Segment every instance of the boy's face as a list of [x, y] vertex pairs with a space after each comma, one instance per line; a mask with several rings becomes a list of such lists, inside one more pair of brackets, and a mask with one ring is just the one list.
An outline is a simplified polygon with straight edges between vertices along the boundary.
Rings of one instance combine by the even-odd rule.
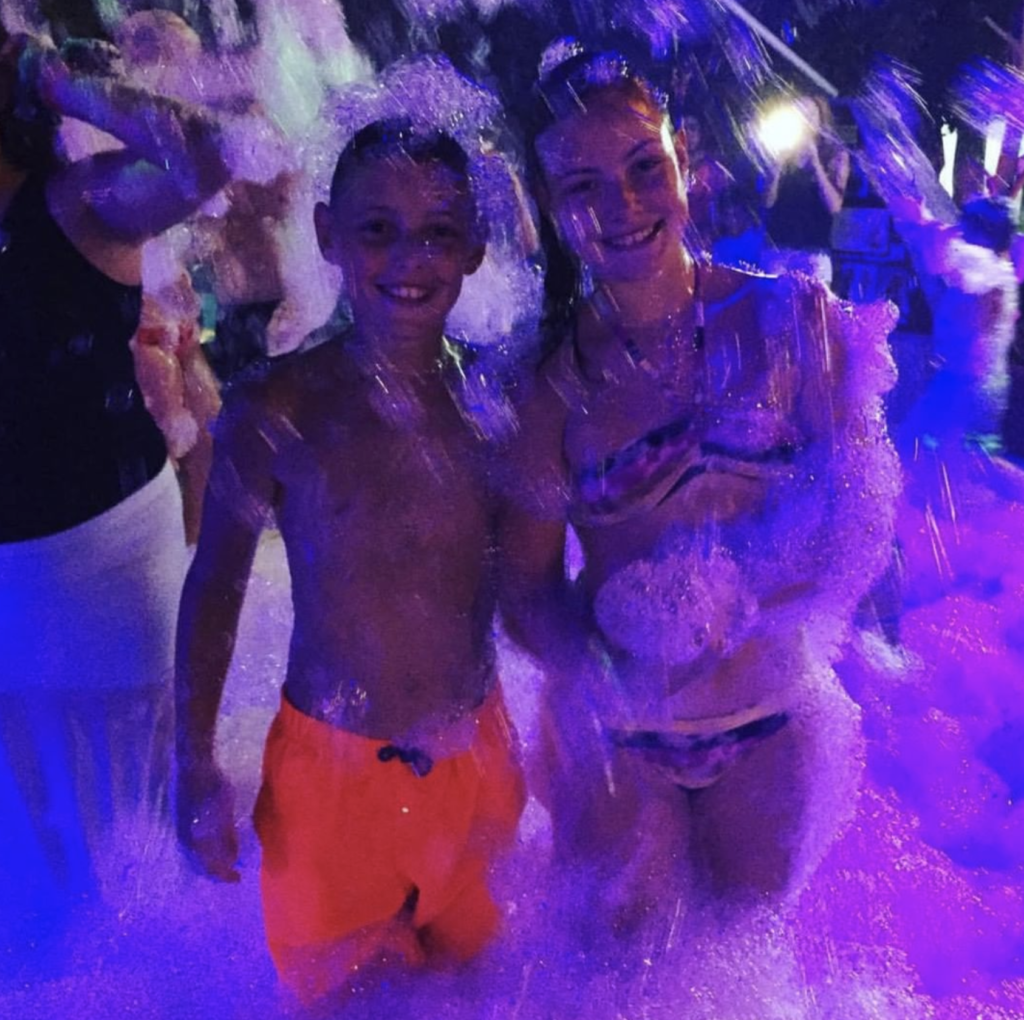
[[350, 172], [331, 205], [318, 205], [316, 212], [317, 235], [324, 258], [342, 268], [356, 326], [380, 332], [436, 338], [443, 330], [446, 318], [459, 296], [464, 277], [477, 269], [485, 252], [477, 227], [474, 204], [465, 179], [440, 163], [418, 163], [401, 154], [373, 159]]

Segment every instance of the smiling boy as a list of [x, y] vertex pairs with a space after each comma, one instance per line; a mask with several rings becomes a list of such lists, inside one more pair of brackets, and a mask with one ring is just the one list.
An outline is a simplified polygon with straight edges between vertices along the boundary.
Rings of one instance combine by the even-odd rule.
[[230, 391], [222, 415], [199, 545], [183, 594], [178, 645], [179, 836], [202, 869], [220, 879], [237, 879], [231, 790], [213, 759], [214, 729], [244, 590], [260, 531], [272, 509], [286, 545], [296, 617], [280, 709], [269, 734], [254, 821], [263, 847], [261, 879], [268, 944], [281, 977], [306, 1001], [340, 988], [364, 963], [396, 954], [411, 962], [469, 959], [495, 932], [499, 915], [486, 885], [490, 860], [513, 837], [525, 795], [512, 731], [495, 677], [491, 625], [494, 602], [493, 534], [498, 507], [485, 482], [481, 445], [458, 407], [452, 349], [443, 336], [445, 318], [485, 252], [463, 150], [446, 134], [417, 132], [404, 123], [377, 122], [358, 132], [339, 158], [328, 202], [315, 209], [317, 234], [324, 257], [343, 269], [353, 324], [344, 334], [306, 353], [280, 360], [266, 376]]

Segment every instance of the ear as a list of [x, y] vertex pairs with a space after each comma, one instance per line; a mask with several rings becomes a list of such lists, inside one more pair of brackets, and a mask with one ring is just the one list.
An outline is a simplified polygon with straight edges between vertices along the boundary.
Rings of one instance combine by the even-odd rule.
[[481, 243], [472, 248], [468, 254], [463, 269], [463, 275], [468, 276], [473, 274], [479, 269], [486, 254], [486, 243]]
[[341, 266], [341, 255], [337, 241], [332, 208], [324, 202], [318, 202], [314, 209], [314, 224], [319, 248], [325, 260], [332, 265]]

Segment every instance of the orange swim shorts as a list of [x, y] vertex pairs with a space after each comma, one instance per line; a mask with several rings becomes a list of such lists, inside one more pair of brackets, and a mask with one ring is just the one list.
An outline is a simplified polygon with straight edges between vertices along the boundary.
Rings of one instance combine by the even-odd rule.
[[515, 733], [497, 686], [474, 714], [475, 732], [468, 751], [431, 762], [380, 740], [354, 735], [301, 713], [285, 700], [270, 729], [264, 756], [263, 779], [253, 818], [263, 850], [261, 884], [267, 942], [281, 979], [307, 1003], [343, 986], [359, 968], [375, 959], [399, 956], [409, 963], [470, 959], [495, 935], [500, 918], [487, 884], [490, 862], [513, 841], [526, 798]]

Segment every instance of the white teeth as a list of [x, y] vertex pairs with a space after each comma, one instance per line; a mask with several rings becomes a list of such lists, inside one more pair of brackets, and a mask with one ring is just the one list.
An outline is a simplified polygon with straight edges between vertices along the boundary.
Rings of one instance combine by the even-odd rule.
[[630, 234], [612, 238], [606, 238], [605, 243], [609, 246], [618, 249], [629, 249], [645, 242], [652, 238], [657, 230], [658, 224], [653, 226]]
[[415, 287], [383, 287], [384, 291], [390, 296], [400, 299], [407, 300], [420, 300], [426, 297], [428, 292], [425, 288]]

